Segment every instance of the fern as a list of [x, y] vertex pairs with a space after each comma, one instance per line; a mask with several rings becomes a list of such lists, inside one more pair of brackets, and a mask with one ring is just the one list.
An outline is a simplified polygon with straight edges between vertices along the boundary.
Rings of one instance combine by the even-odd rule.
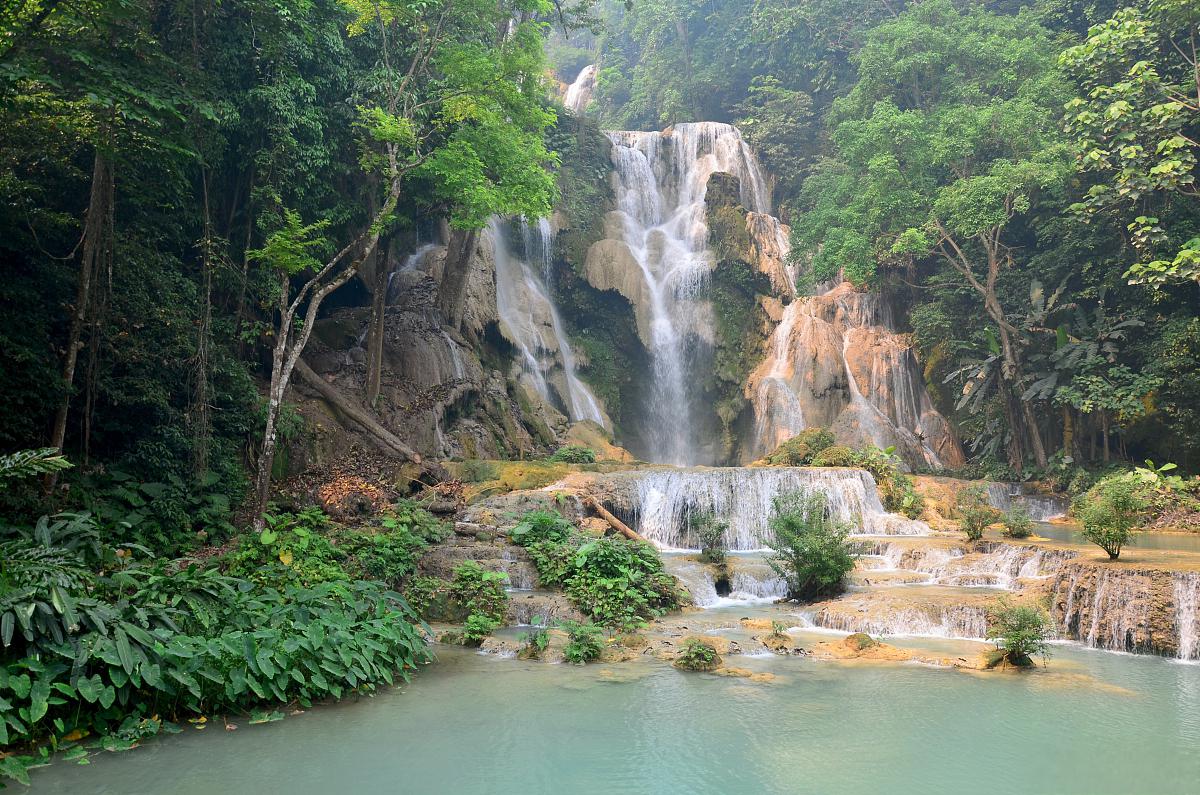
[[54, 448], [39, 448], [19, 451], [5, 455], [0, 455], [0, 489], [4, 489], [7, 481], [21, 479], [37, 475], [48, 474], [69, 468], [73, 465]]

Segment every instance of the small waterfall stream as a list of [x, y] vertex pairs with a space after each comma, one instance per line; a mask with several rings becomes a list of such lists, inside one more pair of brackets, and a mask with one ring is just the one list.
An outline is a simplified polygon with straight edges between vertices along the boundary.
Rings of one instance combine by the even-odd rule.
[[1029, 491], [1025, 484], [993, 482], [988, 484], [987, 489], [989, 503], [998, 510], [1007, 511], [1016, 505], [1024, 505], [1032, 521], [1045, 522], [1065, 516], [1070, 507], [1070, 501], [1065, 497], [1041, 494]]
[[[526, 245], [525, 257], [517, 257], [511, 251], [499, 218], [492, 217], [487, 230], [495, 261], [497, 308], [505, 335], [517, 349], [524, 372], [535, 391], [547, 402], [553, 403], [552, 390], [556, 367], [561, 367], [563, 385], [555, 390], [572, 421], [589, 420], [604, 426], [608, 424], [595, 395], [577, 375], [574, 355], [557, 310], [543, 281], [542, 273], [548, 273], [552, 263], [549, 223], [543, 219], [532, 225], [522, 221], [522, 230]], [[538, 262], [541, 273], [532, 264], [533, 259]]]
[[590, 102], [595, 85], [598, 68], [595, 64], [588, 64], [580, 71], [575, 79], [566, 90], [563, 101], [564, 106], [573, 116], [582, 116]]

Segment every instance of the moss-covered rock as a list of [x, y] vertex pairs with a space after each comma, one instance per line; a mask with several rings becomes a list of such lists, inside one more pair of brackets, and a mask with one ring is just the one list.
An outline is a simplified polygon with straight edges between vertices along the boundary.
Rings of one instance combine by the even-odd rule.
[[858, 465], [858, 456], [851, 448], [840, 445], [834, 445], [819, 452], [812, 458], [811, 466], [818, 467], [852, 467]]
[[815, 456], [834, 445], [835, 440], [833, 434], [826, 428], [809, 428], [799, 433], [780, 445], [765, 458], [767, 464], [773, 466], [806, 466], [812, 463]]

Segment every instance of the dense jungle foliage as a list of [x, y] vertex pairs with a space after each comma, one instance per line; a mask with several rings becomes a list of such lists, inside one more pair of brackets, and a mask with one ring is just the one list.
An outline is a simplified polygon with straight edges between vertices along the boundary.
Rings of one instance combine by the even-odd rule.
[[1195, 181], [1200, 140], [1200, 95], [1195, 46], [1200, 10], [1188, 0], [1117, 2], [925, 0], [920, 2], [741, 0], [713, 4], [682, 0], [604, 4], [606, 27], [597, 35], [556, 41], [549, 51], [561, 78], [570, 80], [583, 63], [599, 63], [593, 111], [607, 128], [653, 129], [684, 121], [711, 120], [736, 123], [774, 177], [775, 204], [789, 224], [804, 289], [839, 275], [902, 303], [938, 409], [952, 418], [980, 469], [1000, 478], [1130, 456], [1175, 461], [1191, 472], [1200, 464], [1200, 258], [1200, 205]]

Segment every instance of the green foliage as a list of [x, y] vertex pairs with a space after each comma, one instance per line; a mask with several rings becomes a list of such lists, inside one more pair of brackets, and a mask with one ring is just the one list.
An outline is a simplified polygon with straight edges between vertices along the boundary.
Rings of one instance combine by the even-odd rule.
[[236, 547], [226, 558], [226, 570], [232, 575], [267, 585], [285, 582], [306, 585], [351, 579], [343, 564], [347, 558], [346, 552], [334, 544], [329, 536], [331, 525], [328, 519], [320, 509], [312, 508], [297, 514], [286, 513], [266, 516], [266, 529], [260, 534], [247, 533], [240, 538]]
[[773, 466], [805, 466], [810, 464], [815, 456], [824, 450], [834, 445], [835, 441], [833, 434], [827, 429], [818, 427], [806, 429], [780, 445], [766, 457], [767, 463]]
[[473, 612], [469, 615], [464, 623], [463, 632], [463, 644], [469, 646], [478, 646], [500, 626], [500, 621], [483, 614]]
[[598, 625], [571, 621], [564, 621], [559, 626], [568, 634], [568, 641], [563, 650], [565, 661], [576, 664], [584, 664], [599, 658], [603, 650], [604, 630]]
[[695, 534], [700, 546], [700, 557], [703, 562], [718, 564], [724, 561], [726, 556], [725, 535], [729, 527], [728, 523], [709, 513], [689, 515], [689, 525], [691, 532]]
[[455, 567], [449, 589], [449, 597], [469, 615], [492, 621], [498, 626], [504, 619], [509, 600], [505, 587], [508, 578], [506, 574], [484, 570], [477, 561], [468, 560]]
[[1050, 655], [1048, 640], [1053, 631], [1053, 625], [1048, 614], [1038, 607], [1026, 605], [1015, 605], [1003, 598], [989, 612], [988, 637], [996, 639], [998, 648], [1009, 663], [1022, 667], [1031, 665], [1033, 656], [1041, 656], [1044, 664]]
[[888, 511], [899, 512], [910, 518], [918, 518], [924, 510], [924, 499], [914, 488], [912, 478], [901, 469], [901, 463], [891, 447], [884, 450], [871, 446], [855, 452], [855, 465], [864, 468], [872, 474], [884, 506]]
[[1012, 538], [1025, 538], [1032, 534], [1034, 525], [1028, 511], [1023, 504], [1015, 504], [1007, 511], [1001, 517], [1005, 535]]
[[847, 540], [848, 530], [830, 516], [826, 496], [818, 492], [813, 494], [796, 493], [781, 495], [775, 499], [769, 533], [763, 540], [772, 551], [768, 561], [772, 569], [787, 582], [788, 590], [787, 599], [795, 601], [806, 601], [835, 593], [841, 588], [845, 576], [853, 569], [856, 553], [854, 546]]
[[969, 541], [976, 541], [982, 538], [985, 529], [1000, 518], [1001, 513], [990, 504], [986, 487], [980, 484], [975, 484], [959, 491], [956, 497], [956, 509], [959, 519], [959, 525]]
[[508, 533], [510, 540], [517, 545], [528, 547], [541, 542], [562, 543], [570, 537], [574, 529], [570, 523], [557, 512], [548, 510], [533, 510], [526, 513], [517, 524]]
[[522, 644], [522, 648], [518, 655], [523, 659], [539, 659], [549, 646], [549, 631], [543, 627], [536, 627], [521, 635], [519, 639]]
[[856, 633], [847, 637], [845, 641], [848, 645], [852, 645], [858, 652], [879, 645], [879, 642], [872, 638], [867, 633]]
[[1102, 548], [1112, 560], [1117, 560], [1124, 545], [1132, 542], [1133, 532], [1150, 506], [1145, 493], [1145, 482], [1135, 473], [1108, 476], [1101, 480], [1074, 502], [1073, 511], [1083, 527], [1083, 534], [1088, 540]]
[[529, 528], [520, 535], [538, 572], [539, 583], [544, 587], [561, 587], [579, 610], [600, 624], [626, 631], [636, 629], [646, 621], [677, 608], [678, 600], [674, 579], [663, 570], [661, 558], [651, 545], [619, 537], [592, 538], [573, 532], [561, 517], [549, 512], [530, 512], [522, 523]]
[[706, 672], [714, 670], [720, 665], [721, 660], [714, 647], [697, 638], [688, 638], [673, 662], [674, 666], [683, 670], [701, 672]]
[[7, 488], [7, 481], [14, 480], [61, 471], [72, 467], [71, 463], [54, 448], [42, 448], [20, 451], [6, 455], [0, 455], [0, 489]]
[[567, 445], [560, 448], [548, 458], [552, 461], [565, 463], [582, 464], [595, 463], [596, 459], [596, 454], [594, 450], [587, 447], [575, 445]]
[[812, 459], [811, 466], [818, 467], [853, 467], [858, 465], [858, 457], [852, 449], [839, 445], [833, 445], [816, 454]]

